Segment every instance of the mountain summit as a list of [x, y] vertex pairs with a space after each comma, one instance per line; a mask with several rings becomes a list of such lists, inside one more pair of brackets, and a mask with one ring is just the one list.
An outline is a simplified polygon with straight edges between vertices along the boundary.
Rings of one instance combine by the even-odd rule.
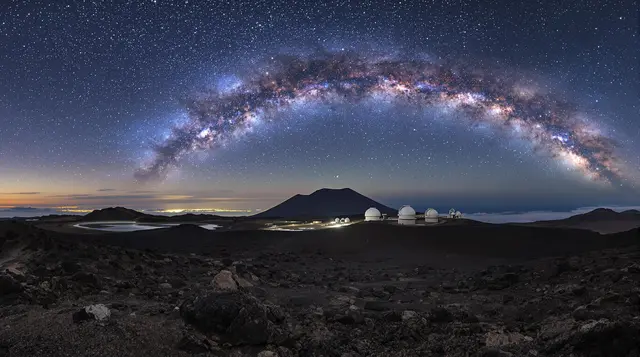
[[314, 192], [309, 195], [304, 195], [298, 194], [292, 197], [278, 205], [268, 210], [255, 215], [256, 218], [278, 217], [283, 218], [322, 217], [344, 216], [364, 214], [365, 210], [371, 207], [376, 207], [381, 213], [392, 214], [398, 213], [395, 209], [389, 207], [375, 201], [349, 188], [335, 189], [324, 188]]

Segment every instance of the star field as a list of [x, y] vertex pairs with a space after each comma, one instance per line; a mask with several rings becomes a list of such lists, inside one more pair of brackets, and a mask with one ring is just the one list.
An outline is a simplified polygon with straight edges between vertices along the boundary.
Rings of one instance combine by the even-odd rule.
[[[0, 178], [0, 206], [63, 206], [95, 207], [116, 204], [142, 208], [196, 208], [263, 209], [294, 193], [307, 193], [321, 187], [350, 187], [391, 205], [440, 206], [455, 204], [479, 210], [502, 210], [565, 206], [637, 203], [640, 166], [639, 38], [636, 1], [480, 1], [148, 1], [8, 1], [0, 5]], [[221, 113], [193, 116], [193, 102], [208, 106], [241, 89], [248, 93], [272, 93], [251, 85], [277, 74], [272, 57], [317, 58], [319, 53], [338, 55], [353, 54], [359, 58], [382, 58], [472, 69], [501, 84], [493, 87], [460, 85], [417, 99], [419, 103], [375, 99], [382, 92], [369, 83], [358, 83], [369, 94], [356, 100], [330, 100], [334, 86], [322, 100], [296, 95], [298, 102], [273, 107], [266, 99], [249, 103], [268, 110], [240, 134], [235, 121], [220, 140], [202, 142], [216, 127], [210, 119]], [[542, 141], [508, 131], [474, 112], [517, 90], [539, 95], [546, 107], [565, 102], [575, 109], [556, 126], [545, 126]], [[459, 93], [483, 93], [489, 100], [468, 110], [442, 109]], [[533, 126], [537, 101], [530, 101], [518, 117]], [[578, 127], [597, 131], [596, 140], [575, 137]], [[561, 157], [571, 143], [580, 148], [574, 152], [583, 159]], [[174, 150], [168, 162], [165, 148], [178, 142], [189, 150]], [[309, 90], [307, 82], [280, 86], [285, 89]], [[508, 99], [498, 103], [502, 109], [519, 107]], [[414, 76], [400, 78], [412, 87], [418, 83]], [[435, 76], [436, 84], [451, 85], [450, 80]], [[433, 99], [444, 92], [450, 100]], [[135, 176], [151, 168], [152, 175]], [[330, 85], [343, 85], [341, 77]]]

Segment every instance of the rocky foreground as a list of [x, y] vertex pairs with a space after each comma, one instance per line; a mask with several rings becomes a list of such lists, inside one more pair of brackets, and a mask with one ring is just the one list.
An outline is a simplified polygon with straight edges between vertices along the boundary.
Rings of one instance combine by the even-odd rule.
[[640, 356], [640, 252], [637, 247], [612, 249], [559, 258], [548, 258], [517, 264], [454, 269], [389, 259], [384, 261], [352, 261], [317, 252], [250, 252], [234, 255], [167, 254], [65, 240], [34, 228], [22, 228], [2, 239], [0, 286], [0, 356], [257, 356], [262, 357], [329, 356]]

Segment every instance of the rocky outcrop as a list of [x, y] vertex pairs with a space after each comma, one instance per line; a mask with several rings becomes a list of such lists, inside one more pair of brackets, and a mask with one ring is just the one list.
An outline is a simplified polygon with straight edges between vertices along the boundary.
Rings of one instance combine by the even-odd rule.
[[195, 297], [184, 302], [180, 308], [181, 314], [184, 320], [204, 333], [213, 333], [230, 343], [237, 345], [256, 345], [282, 342], [287, 339], [288, 335], [287, 327], [283, 323], [286, 316], [280, 307], [263, 303], [254, 297], [242, 292], [210, 292]]

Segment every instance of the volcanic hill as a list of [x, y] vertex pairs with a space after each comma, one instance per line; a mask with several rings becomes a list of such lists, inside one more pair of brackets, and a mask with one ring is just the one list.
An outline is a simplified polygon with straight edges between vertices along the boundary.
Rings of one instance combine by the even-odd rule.
[[326, 217], [339, 216], [362, 215], [368, 208], [373, 207], [377, 208], [382, 214], [396, 214], [396, 210], [373, 200], [349, 188], [335, 189], [324, 188], [314, 192], [309, 195], [304, 195], [298, 194], [292, 197], [278, 205], [268, 210], [252, 216], [258, 218], [281, 218]]
[[565, 219], [545, 221], [539, 221], [525, 224], [531, 226], [557, 228], [573, 228], [586, 229], [598, 232], [602, 234], [614, 233], [628, 231], [632, 229], [640, 227], [640, 211], [636, 210], [628, 210], [620, 212], [605, 208], [598, 208], [589, 212], [572, 216]]

